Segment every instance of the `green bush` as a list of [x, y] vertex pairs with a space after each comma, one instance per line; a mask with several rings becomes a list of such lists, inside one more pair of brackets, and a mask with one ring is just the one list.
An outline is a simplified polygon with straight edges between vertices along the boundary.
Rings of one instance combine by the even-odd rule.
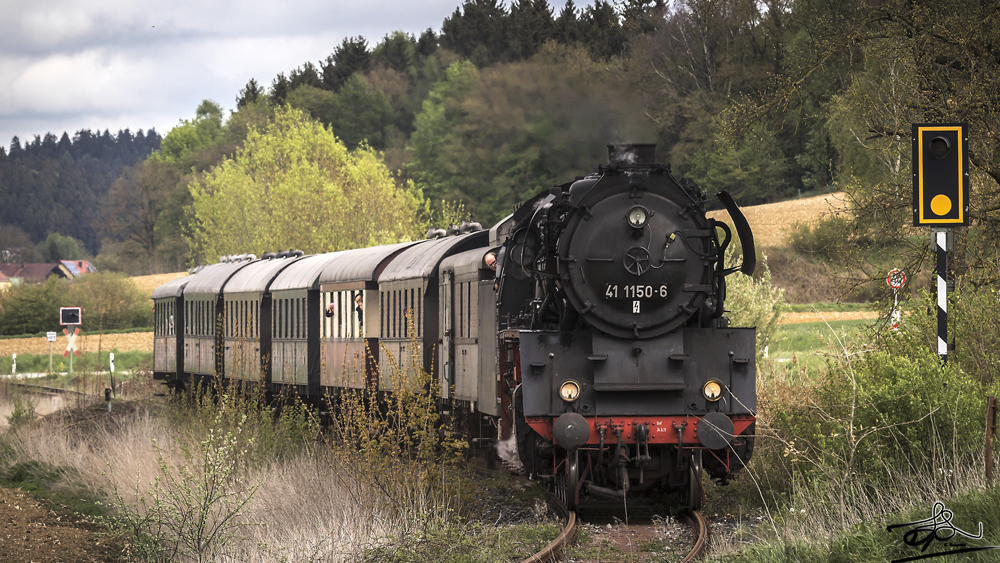
[[[905, 318], [898, 332], [861, 334], [862, 347], [847, 346], [837, 352], [841, 358], [829, 362], [827, 370], [816, 385], [798, 390], [798, 400], [774, 401], [769, 412], [772, 428], [785, 444], [785, 455], [802, 463], [803, 472], [812, 476], [859, 473], [869, 480], [903, 469], [924, 471], [933, 467], [956, 462], [955, 458], [981, 448], [985, 425], [985, 396], [998, 391], [998, 383], [962, 368], [975, 362], [953, 361], [943, 365], [933, 345], [931, 326], [935, 325], [935, 315], [921, 307]], [[974, 331], [968, 319], [956, 321], [956, 332], [963, 334]], [[999, 338], [994, 334], [980, 338]]]
[[984, 429], [984, 390], [977, 380], [962, 371], [954, 364], [942, 365], [936, 353], [925, 347], [918, 347], [903, 354], [891, 349], [871, 353], [852, 366], [843, 365], [831, 372], [819, 390], [819, 400], [825, 412], [817, 412], [821, 430], [816, 437], [816, 446], [823, 456], [841, 456], [840, 464], [853, 464], [853, 470], [863, 473], [882, 474], [904, 468], [928, 469], [934, 464], [949, 464], [942, 454], [966, 453], [981, 445]]
[[[726, 278], [726, 306], [732, 327], [757, 327], [757, 356], [760, 361], [764, 348], [770, 345], [777, 328], [777, 322], [785, 306], [782, 289], [774, 288], [771, 284], [771, 276], [765, 256], [761, 255], [754, 276], [747, 276], [737, 273]], [[734, 263], [737, 248], [731, 245], [726, 251], [726, 265]]]
[[153, 326], [152, 301], [137, 288], [131, 278], [121, 274], [107, 273], [96, 273], [82, 276], [71, 284], [69, 294], [75, 305], [83, 308], [83, 319], [87, 327], [93, 330], [117, 329]]
[[58, 325], [60, 306], [70, 306], [71, 301], [66, 293], [65, 282], [50, 276], [42, 285], [23, 284], [11, 287], [4, 291], [0, 291], [0, 335], [10, 335], [29, 334], [49, 330]]
[[793, 226], [789, 236], [790, 245], [800, 253], [831, 261], [837, 261], [847, 253], [851, 230], [851, 225], [848, 219], [837, 215], [831, 215], [812, 225], [805, 223], [798, 223]]
[[22, 284], [0, 292], [0, 336], [31, 334], [54, 330], [58, 325], [60, 307], [78, 306], [83, 308], [83, 321], [86, 328], [97, 330], [123, 329], [152, 326], [152, 303], [135, 285], [131, 279], [120, 274], [95, 273], [82, 276], [72, 281], [51, 277], [41, 284]]

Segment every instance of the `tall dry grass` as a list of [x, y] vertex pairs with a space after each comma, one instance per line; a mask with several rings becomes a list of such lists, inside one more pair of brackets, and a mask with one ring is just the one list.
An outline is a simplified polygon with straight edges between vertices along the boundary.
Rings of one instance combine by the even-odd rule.
[[[239, 519], [243, 527], [238, 535], [212, 552], [217, 557], [239, 561], [350, 561], [358, 558], [365, 549], [376, 546], [383, 540], [413, 529], [416, 521], [433, 514], [434, 501], [425, 478], [401, 461], [400, 471], [393, 471], [390, 463], [379, 475], [364, 473], [369, 467], [345, 463], [352, 457], [321, 444], [304, 447], [292, 456], [245, 470], [239, 478], [245, 492], [251, 484], [260, 486]], [[115, 417], [113, 423], [82, 422], [75, 417], [53, 416], [8, 432], [3, 438], [12, 459], [42, 463], [57, 468], [70, 468], [64, 487], [78, 487], [105, 493], [106, 502], [113, 503], [110, 492], [117, 489], [125, 506], [141, 512], [140, 498], [150, 499], [157, 478], [162, 479], [161, 463], [176, 469], [190, 463], [183, 450], [192, 446], [178, 441], [179, 434], [156, 409], [140, 408], [134, 412]]]
[[[141, 561], [352, 561], [361, 559], [367, 551], [453, 517], [460, 495], [449, 474], [448, 461], [455, 458], [443, 440], [452, 436], [438, 416], [433, 378], [414, 365], [397, 367], [391, 375], [397, 392], [387, 401], [363, 395], [342, 397], [324, 407], [337, 415], [336, 425], [320, 430], [316, 414], [294, 400], [276, 412], [254, 385], [227, 387], [216, 381], [210, 391], [169, 399], [148, 396], [140, 400], [115, 403], [110, 414], [103, 403], [81, 404], [12, 428], [0, 436], [2, 465], [34, 463], [57, 469], [60, 481], [51, 486], [68, 492], [85, 490], [100, 496], [112, 514], [109, 522], [131, 537], [131, 558]], [[0, 413], [13, 408], [14, 395], [0, 392]], [[201, 516], [206, 522], [193, 528], [190, 521]]]

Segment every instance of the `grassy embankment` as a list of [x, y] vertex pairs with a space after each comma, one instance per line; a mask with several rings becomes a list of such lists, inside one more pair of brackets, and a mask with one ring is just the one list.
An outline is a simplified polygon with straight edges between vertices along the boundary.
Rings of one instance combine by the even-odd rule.
[[[10, 428], [0, 434], [0, 471], [4, 485], [21, 487], [107, 524], [111, 532], [126, 540], [129, 560], [352, 561], [496, 561], [523, 558], [546, 544], [558, 534], [558, 526], [543, 507], [541, 490], [504, 477], [472, 480], [477, 471], [464, 463], [464, 441], [456, 439], [452, 421], [439, 417], [434, 395], [401, 391], [386, 403], [375, 404], [364, 397], [346, 397], [320, 406], [336, 421], [325, 429], [319, 428], [319, 410], [289, 401], [276, 411], [261, 402], [255, 385], [168, 397], [154, 397], [158, 388], [143, 371], [109, 412], [104, 403], [81, 398], [51, 416], [38, 417], [34, 398], [0, 382], [0, 409], [8, 405]], [[387, 374], [395, 389], [424, 389], [431, 377], [411, 365]]]

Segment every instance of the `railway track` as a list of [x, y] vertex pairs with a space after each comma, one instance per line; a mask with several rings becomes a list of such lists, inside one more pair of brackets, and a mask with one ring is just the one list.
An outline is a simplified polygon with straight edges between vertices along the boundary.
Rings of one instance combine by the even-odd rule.
[[58, 395], [85, 396], [98, 396], [91, 394], [74, 390], [31, 384], [12, 381], [7, 381], [7, 385], [13, 386], [23, 390], [35, 393], [42, 393]]
[[[565, 524], [559, 536], [538, 552], [520, 562], [523, 563], [550, 563], [561, 561], [566, 548], [573, 539], [580, 521], [576, 512], [567, 510], [565, 506], [552, 496], [550, 500], [565, 519]], [[682, 518], [690, 525], [696, 536], [693, 545], [681, 561], [681, 563], [690, 563], [695, 561], [706, 552], [709, 544], [710, 529], [707, 521], [699, 511], [685, 513]]]

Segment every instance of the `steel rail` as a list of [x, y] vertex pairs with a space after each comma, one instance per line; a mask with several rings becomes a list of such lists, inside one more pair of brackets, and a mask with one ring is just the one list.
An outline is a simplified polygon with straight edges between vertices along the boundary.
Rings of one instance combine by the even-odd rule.
[[694, 544], [689, 552], [681, 561], [681, 563], [690, 563], [696, 560], [707, 551], [709, 540], [710, 530], [707, 522], [700, 512], [694, 511], [689, 513], [685, 518], [692, 527], [697, 532], [697, 537]]
[[521, 563], [544, 563], [558, 560], [557, 557], [573, 536], [576, 530], [577, 523], [575, 511], [569, 511], [567, 516], [566, 523], [560, 535], [539, 552], [521, 561]]
[[21, 388], [28, 392], [41, 393], [47, 393], [57, 395], [64, 395], [93, 396], [98, 397], [99, 395], [69, 389], [50, 387], [40, 385], [16, 382], [12, 381], [5, 382], [9, 385]]

